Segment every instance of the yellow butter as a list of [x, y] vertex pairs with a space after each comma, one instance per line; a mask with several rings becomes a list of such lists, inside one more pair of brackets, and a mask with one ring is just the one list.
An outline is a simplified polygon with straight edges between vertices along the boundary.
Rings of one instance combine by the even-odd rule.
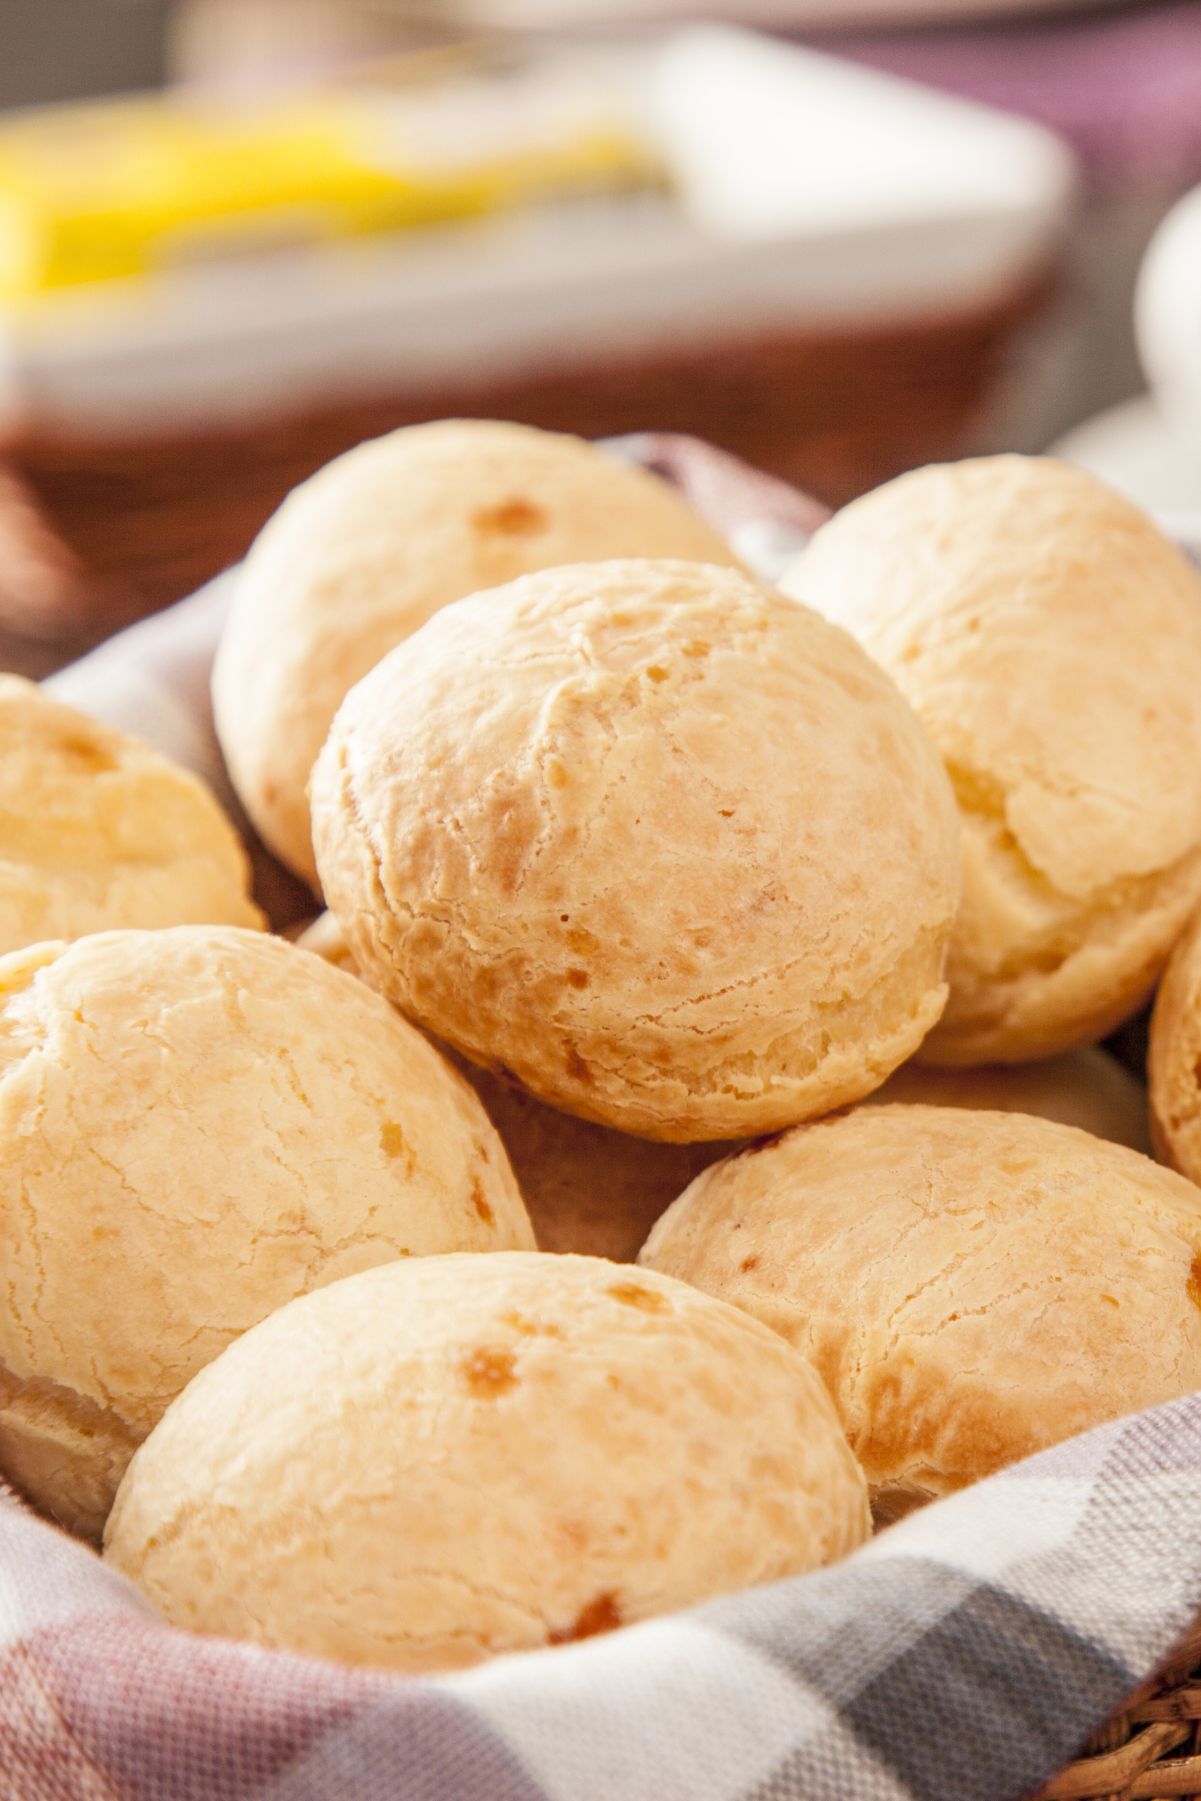
[[484, 214], [553, 193], [648, 183], [659, 178], [653, 153], [616, 113], [559, 107], [537, 113], [499, 98], [480, 109], [478, 83], [473, 93], [451, 91], [409, 98], [392, 94], [333, 92], [255, 109], [169, 97], [86, 104], [27, 113], [0, 126], [0, 297], [16, 298], [113, 278], [137, 276], [180, 261], [294, 239], [315, 240], [397, 231]]

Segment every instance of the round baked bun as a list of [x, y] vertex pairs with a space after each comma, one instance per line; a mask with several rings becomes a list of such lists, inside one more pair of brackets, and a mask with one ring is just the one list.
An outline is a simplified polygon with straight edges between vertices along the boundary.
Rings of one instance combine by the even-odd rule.
[[1148, 1060], [1152, 1134], [1158, 1156], [1195, 1182], [1201, 1180], [1201, 914], [1197, 915], [1175, 948], [1160, 986], [1151, 1021]]
[[105, 1554], [175, 1625], [359, 1663], [418, 1673], [467, 1666], [499, 1652], [556, 1645], [829, 1562], [857, 1547], [869, 1530], [865, 1485], [821, 1383], [808, 1363], [756, 1322], [677, 1283], [594, 1259], [527, 1255], [432, 1258], [369, 1271], [292, 1304], [245, 1335], [188, 1387], [132, 1462], [109, 1523]]
[[365, 977], [412, 1017], [476, 1063], [507, 1071], [539, 1099], [616, 1129], [671, 1142], [740, 1137], [820, 1113], [871, 1091], [918, 1045], [944, 1005], [943, 960], [958, 889], [957, 815], [938, 757], [896, 689], [845, 633], [737, 572], [688, 563], [634, 560], [546, 571], [444, 610], [358, 684], [341, 708], [313, 776], [315, 841], [324, 889]]
[[[669, 1144], [640, 1139], [589, 1122], [542, 1103], [513, 1082], [448, 1053], [479, 1096], [509, 1155], [540, 1249], [627, 1261], [635, 1259], [655, 1220], [701, 1170], [730, 1150], [729, 1143]], [[302, 947], [358, 974], [339, 923], [327, 910], [298, 939]]]
[[1007, 456], [918, 470], [851, 504], [818, 532], [782, 585], [854, 634], [895, 679], [932, 734], [953, 780], [963, 817], [964, 893], [949, 961], [950, 1001], [922, 1056], [946, 1064], [1022, 1061], [1101, 1038], [1146, 998], [1201, 891], [1201, 577], [1142, 513], [1080, 470], [1042, 459]]
[[1025, 1455], [1115, 1417], [1201, 1387], [1201, 1190], [1143, 1156], [1062, 1125], [1018, 1114], [899, 1105], [870, 1107], [793, 1132], [705, 1171], [654, 1227], [641, 1261], [748, 1310], [813, 1360], [828, 1386], [883, 1518], [964, 1486]]
[[1115, 1058], [1096, 1046], [1032, 1063], [959, 1069], [934, 1068], [918, 1060], [906, 1064], [869, 1098], [871, 1104], [899, 1102], [1024, 1113], [1064, 1123], [1146, 1154], [1151, 1150], [1147, 1091]]
[[359, 982], [276, 938], [225, 927], [186, 927], [160, 932], [118, 932], [34, 948], [0, 960], [0, 1257], [7, 1297], [0, 1315], [0, 1469], [68, 1528], [97, 1535], [131, 1453], [190, 1377], [242, 1331], [298, 1294], [383, 1261], [433, 1252], [527, 1248], [534, 1240], [502, 1147], [471, 1090], [419, 1034]]
[[333, 914], [327, 909], [308, 923], [295, 939], [297, 946], [356, 977], [360, 974], [349, 948], [344, 931]]
[[666, 1143], [637, 1138], [565, 1113], [542, 1102], [509, 1081], [463, 1061], [460, 1067], [480, 1098], [507, 1151], [541, 1250], [549, 1252], [582, 1254], [620, 1261], [634, 1261], [656, 1220], [701, 1171], [730, 1151], [729, 1142]]
[[508, 423], [454, 420], [401, 429], [340, 456], [292, 493], [258, 537], [239, 575], [212, 678], [216, 726], [235, 788], [266, 843], [297, 873], [315, 882], [307, 790], [312, 767], [343, 695], [387, 653], [447, 603], [557, 564], [633, 555], [686, 557], [720, 564], [733, 561], [725, 544], [659, 476], [619, 463], [582, 440]]
[[203, 783], [144, 744], [52, 699], [30, 681], [0, 674], [0, 955], [51, 938], [70, 940], [111, 928], [151, 928], [205, 922], [258, 927], [262, 918], [249, 897], [249, 865], [234, 830]]

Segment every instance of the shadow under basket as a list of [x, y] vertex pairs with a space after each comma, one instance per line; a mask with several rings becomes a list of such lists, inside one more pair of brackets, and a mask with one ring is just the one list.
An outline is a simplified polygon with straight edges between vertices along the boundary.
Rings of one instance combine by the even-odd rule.
[[0, 460], [22, 484], [78, 573], [67, 601], [38, 624], [28, 603], [0, 579], [0, 648], [8, 667], [40, 675], [79, 654], [117, 629], [180, 598], [241, 557], [262, 525], [292, 486], [359, 441], [405, 424], [447, 416], [503, 417], [592, 437], [656, 430], [691, 432], [836, 505], [916, 464], [963, 454], [976, 447], [1016, 338], [1044, 307], [1053, 284], [1040, 282], [954, 316], [720, 342], [428, 388], [346, 394], [193, 428], [54, 429], [34, 418], [0, 438]]

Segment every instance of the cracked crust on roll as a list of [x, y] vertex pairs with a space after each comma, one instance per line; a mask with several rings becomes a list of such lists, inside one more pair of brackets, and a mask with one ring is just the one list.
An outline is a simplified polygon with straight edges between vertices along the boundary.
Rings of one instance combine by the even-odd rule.
[[825, 1379], [883, 1518], [962, 1487], [1011, 1462], [1108, 1420], [1201, 1387], [1201, 1190], [1148, 1158], [1066, 1126], [1017, 1114], [894, 1104], [868, 1107], [785, 1134], [706, 1171], [655, 1226], [639, 1261], [745, 1309], [808, 1355]]
[[567, 563], [635, 555], [684, 557], [733, 565], [728, 547], [667, 482], [644, 470], [620, 464], [583, 440], [498, 421], [451, 420], [404, 428], [340, 456], [293, 492], [264, 528], [240, 571], [213, 672], [213, 715], [234, 786], [264, 840], [298, 875], [316, 884], [306, 785], [335, 713], [348, 690], [386, 654], [446, 604], [535, 570]]
[[1194, 1181], [1201, 1181], [1201, 914], [1197, 915], [1174, 949], [1160, 985], [1151, 1022], [1148, 1062], [1152, 1133], [1158, 1157]]
[[958, 815], [936, 751], [891, 682], [840, 629], [733, 571], [676, 562], [631, 561], [552, 570], [448, 608], [380, 664], [344, 702], [313, 776], [315, 839], [325, 894], [367, 979], [410, 1016], [477, 1064], [510, 1074], [541, 1100], [620, 1131], [671, 1141], [734, 1138], [777, 1128], [862, 1097], [917, 1048], [944, 1006], [943, 957], [958, 894]]
[[54, 700], [35, 685], [11, 674], [0, 677], [0, 956], [49, 939], [71, 940], [108, 929], [164, 927], [197, 922], [259, 927], [263, 918], [249, 897], [249, 862], [233, 827], [204, 783], [143, 743]]
[[701, 1171], [731, 1151], [728, 1141], [675, 1144], [637, 1138], [554, 1109], [505, 1079], [460, 1059], [459, 1066], [479, 1097], [505, 1145], [533, 1225], [539, 1248], [547, 1252], [584, 1254], [622, 1261], [635, 1260], [655, 1221]]
[[[634, 1261], [656, 1219], [704, 1168], [730, 1151], [730, 1143], [668, 1144], [629, 1136], [550, 1107], [507, 1078], [481, 1068], [440, 1045], [474, 1088], [505, 1145], [541, 1250]], [[352, 974], [359, 974], [337, 920], [327, 911], [310, 924], [297, 943]]]
[[360, 983], [277, 939], [228, 927], [92, 935], [72, 946], [46, 945], [0, 960], [0, 1255], [8, 1291], [0, 1322], [0, 1467], [42, 1507], [80, 1534], [97, 1535], [129, 1456], [190, 1377], [246, 1328], [300, 1293], [382, 1261], [449, 1250], [526, 1248], [534, 1241], [505, 1153], [473, 1092], [421, 1036]]
[[816, 1372], [777, 1337], [748, 1318], [673, 1281], [595, 1259], [522, 1254], [432, 1258], [373, 1270], [291, 1304], [242, 1338], [187, 1388], [133, 1460], [107, 1527], [106, 1556], [174, 1625], [413, 1674], [466, 1667], [498, 1653], [558, 1645], [831, 1562], [857, 1548], [869, 1531], [866, 1488]]
[[915, 471], [852, 503], [821, 529], [785, 579], [784, 588], [853, 632], [910, 699], [943, 754], [963, 818], [964, 892], [948, 965], [951, 999], [922, 1056], [946, 1065], [1028, 1060], [1099, 1039], [1136, 1008], [1149, 992], [1201, 892], [1201, 577], [1146, 516], [1085, 473], [1044, 459], [1008, 456]]

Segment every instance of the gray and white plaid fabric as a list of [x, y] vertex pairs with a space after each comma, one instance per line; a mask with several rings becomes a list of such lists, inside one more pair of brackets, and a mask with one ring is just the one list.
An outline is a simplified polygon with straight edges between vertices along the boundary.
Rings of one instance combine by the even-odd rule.
[[[695, 1801], [1015, 1801], [1069, 1760], [1089, 1731], [1164, 1659], [1201, 1610], [1201, 1395], [1099, 1429], [913, 1516], [837, 1567], [569, 1647], [502, 1659], [467, 1673], [427, 1682], [354, 1671], [169, 1630], [91, 1552], [40, 1521], [0, 1489], [0, 1801]], [[207, 673], [228, 589], [220, 581], [177, 608], [126, 633], [50, 683], [61, 697], [157, 743], [228, 793], [207, 710]], [[646, 437], [621, 448], [671, 475], [768, 575], [822, 515], [815, 504], [691, 441]]]
[[8, 1801], [648, 1801], [1015, 1801], [1069, 1759], [1081, 1740], [1167, 1652], [1201, 1606], [1201, 1398], [1191, 1397], [1076, 1439], [912, 1517], [839, 1566], [566, 1648], [505, 1658], [460, 1675], [426, 1682], [362, 1673], [176, 1632], [154, 1620], [138, 1597], [86, 1550], [0, 1497], [0, 1791]]

